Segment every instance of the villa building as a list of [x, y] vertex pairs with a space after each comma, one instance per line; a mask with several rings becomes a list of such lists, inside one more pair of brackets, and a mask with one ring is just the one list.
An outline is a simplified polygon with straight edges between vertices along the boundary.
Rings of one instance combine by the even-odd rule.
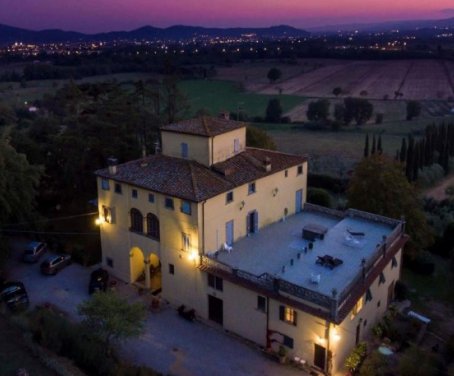
[[213, 322], [267, 349], [285, 348], [290, 357], [325, 374], [335, 374], [342, 371], [345, 357], [386, 310], [393, 297], [395, 281], [399, 280], [402, 248], [407, 239], [403, 222], [351, 209], [341, 212], [305, 203], [307, 188], [307, 158], [273, 151], [246, 147], [246, 129], [244, 124], [224, 118], [203, 117], [164, 126], [161, 130], [163, 152], [119, 165], [112, 159], [108, 168], [97, 171], [97, 175], [103, 263], [110, 273], [127, 282], [138, 283], [172, 303], [194, 309], [199, 317]]

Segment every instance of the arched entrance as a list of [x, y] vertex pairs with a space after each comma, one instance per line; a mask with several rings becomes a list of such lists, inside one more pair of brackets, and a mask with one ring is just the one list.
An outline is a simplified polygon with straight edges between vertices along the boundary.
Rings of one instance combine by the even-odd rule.
[[129, 253], [130, 259], [130, 282], [132, 283], [138, 281], [140, 278], [144, 273], [145, 268], [144, 267], [144, 257], [143, 253], [141, 249], [137, 247], [133, 247], [130, 251]]

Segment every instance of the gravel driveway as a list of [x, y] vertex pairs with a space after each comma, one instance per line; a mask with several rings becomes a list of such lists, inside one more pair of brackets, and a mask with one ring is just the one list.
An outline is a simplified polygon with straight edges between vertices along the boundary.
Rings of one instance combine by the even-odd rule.
[[[266, 358], [256, 347], [250, 345], [218, 328], [199, 322], [188, 322], [177, 315], [175, 308], [168, 305], [162, 307], [159, 312], [150, 312], [146, 321], [146, 329], [140, 337], [119, 343], [120, 352], [128, 360], [136, 364], [143, 364], [165, 374], [187, 376], [191, 375], [196, 376], [212, 375], [217, 376], [254, 376], [271, 376], [280, 375], [284, 376], [303, 375], [303, 371], [287, 366], [283, 366]], [[25, 285], [32, 305], [49, 302], [68, 314], [74, 320], [80, 319], [77, 313], [77, 304], [89, 298], [88, 291], [89, 273], [97, 267], [86, 268], [76, 264], [70, 265], [55, 276], [43, 276], [39, 270], [39, 264], [24, 264], [18, 261], [24, 242], [16, 242], [9, 270], [9, 279], [22, 281]], [[148, 305], [150, 301], [150, 296], [139, 296], [136, 289], [131, 285], [120, 282], [117, 285], [117, 292], [131, 301], [143, 300]]]

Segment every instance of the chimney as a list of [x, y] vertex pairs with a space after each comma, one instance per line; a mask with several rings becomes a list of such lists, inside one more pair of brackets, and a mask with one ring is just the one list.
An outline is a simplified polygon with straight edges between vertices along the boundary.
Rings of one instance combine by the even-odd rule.
[[271, 170], [271, 159], [268, 157], [266, 157], [263, 163], [264, 165], [264, 167], [266, 172], [270, 172]]
[[107, 160], [109, 174], [112, 175], [116, 175], [117, 173], [117, 169], [118, 161], [117, 159], [113, 157], [109, 157]]
[[230, 120], [230, 113], [227, 111], [223, 111], [219, 113], [219, 118], [226, 120]]
[[160, 143], [161, 142], [157, 141], [155, 143], [154, 142], [155, 154], [161, 154], [161, 148]]

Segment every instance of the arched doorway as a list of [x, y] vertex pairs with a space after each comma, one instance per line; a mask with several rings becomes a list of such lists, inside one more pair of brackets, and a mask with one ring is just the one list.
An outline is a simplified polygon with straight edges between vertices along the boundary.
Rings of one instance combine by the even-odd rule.
[[145, 268], [144, 267], [144, 257], [143, 253], [141, 249], [137, 247], [133, 247], [130, 251], [129, 253], [130, 259], [130, 281], [131, 283], [135, 282], [140, 279], [141, 276], [143, 276]]
[[148, 256], [150, 275], [150, 282], [148, 288], [151, 290], [152, 294], [157, 294], [161, 292], [162, 284], [161, 280], [162, 276], [161, 269], [161, 263], [159, 258], [156, 254], [152, 253], [150, 253], [149, 258]]

